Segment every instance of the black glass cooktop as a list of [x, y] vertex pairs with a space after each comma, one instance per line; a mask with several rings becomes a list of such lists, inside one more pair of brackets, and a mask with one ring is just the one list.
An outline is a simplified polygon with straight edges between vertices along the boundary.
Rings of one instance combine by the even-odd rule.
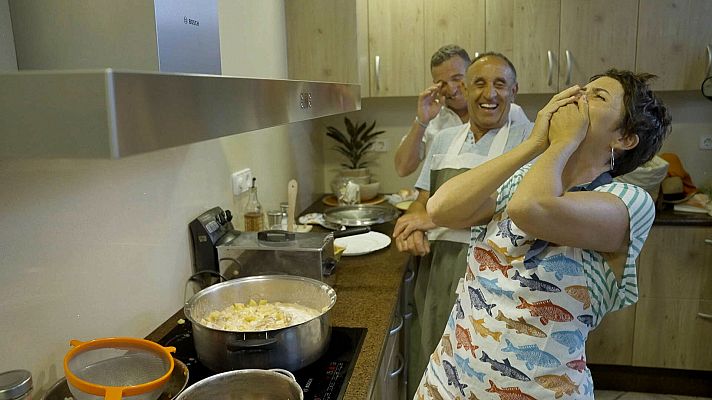
[[[343, 396], [367, 331], [365, 328], [332, 327], [332, 331], [330, 343], [326, 353], [317, 361], [299, 370], [293, 372], [304, 393], [304, 400], [318, 400], [341, 399]], [[177, 348], [174, 357], [185, 363], [189, 371], [188, 386], [217, 373], [201, 364], [197, 357], [193, 342], [191, 322], [187, 321], [183, 324], [179, 324], [157, 342], [164, 346], [173, 346]]]

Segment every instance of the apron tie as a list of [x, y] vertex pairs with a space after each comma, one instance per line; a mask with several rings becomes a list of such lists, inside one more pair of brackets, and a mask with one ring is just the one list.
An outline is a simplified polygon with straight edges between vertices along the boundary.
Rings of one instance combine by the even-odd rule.
[[[541, 239], [536, 239], [527, 252], [524, 261], [524, 265], [526, 269], [531, 269], [536, 267], [540, 260], [536, 257], [548, 247], [549, 242]], [[568, 190], [568, 192], [591, 191], [598, 187], [612, 182], [612, 177], [609, 170], [599, 175], [599, 176], [587, 185], [583, 185], [575, 186]]]

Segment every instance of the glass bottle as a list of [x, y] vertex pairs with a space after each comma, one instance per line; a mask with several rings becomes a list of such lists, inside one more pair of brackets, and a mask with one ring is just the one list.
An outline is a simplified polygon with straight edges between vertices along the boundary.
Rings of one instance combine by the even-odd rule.
[[244, 214], [244, 227], [245, 231], [251, 231], [255, 232], [263, 230], [264, 220], [262, 207], [257, 197], [256, 178], [253, 177], [252, 181], [252, 185], [249, 191], [249, 197]]

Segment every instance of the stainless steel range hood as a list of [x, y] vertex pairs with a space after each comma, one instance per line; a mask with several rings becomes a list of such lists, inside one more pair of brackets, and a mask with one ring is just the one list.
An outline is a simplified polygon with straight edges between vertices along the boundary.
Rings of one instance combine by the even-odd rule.
[[332, 83], [222, 76], [221, 72], [216, 0], [65, 0], [9, 0], [19, 72], [0, 73], [0, 158], [52, 157], [75, 158], [116, 158], [360, 109], [360, 85]]

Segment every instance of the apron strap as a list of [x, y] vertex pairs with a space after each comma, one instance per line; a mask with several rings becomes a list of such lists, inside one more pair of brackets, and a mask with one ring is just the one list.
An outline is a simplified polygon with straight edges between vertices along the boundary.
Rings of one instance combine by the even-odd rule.
[[[525, 268], [530, 269], [536, 267], [540, 260], [536, 257], [548, 247], [549, 242], [541, 239], [536, 239], [534, 243], [530, 247], [525, 256], [524, 263]], [[585, 185], [576, 186], [568, 190], [568, 192], [591, 191], [598, 187], [612, 182], [612, 177], [609, 170], [600, 175], [590, 183]]]

